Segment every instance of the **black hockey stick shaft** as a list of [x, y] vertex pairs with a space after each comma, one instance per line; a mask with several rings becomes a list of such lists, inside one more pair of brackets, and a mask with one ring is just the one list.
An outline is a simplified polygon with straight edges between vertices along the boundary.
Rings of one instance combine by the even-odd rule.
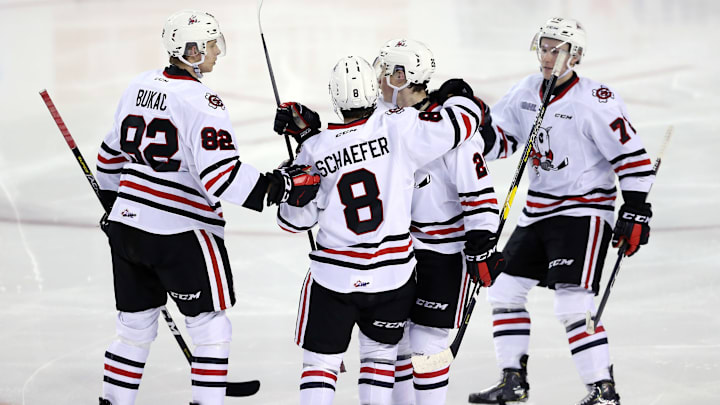
[[[241, 397], [250, 396], [258, 392], [261, 383], [257, 380], [249, 380], [251, 381], [237, 382], [226, 382], [226, 396], [233, 397]], [[170, 330], [181, 349], [189, 365], [192, 365], [192, 354], [175, 323], [166, 307], [164, 305], [161, 309], [163, 316]]]
[[[47, 91], [44, 89], [39, 93], [69, 147], [75, 156], [94, 192], [104, 210], [105, 208], [100, 192], [99, 186], [92, 172], [86, 162], [52, 100]], [[244, 382], [227, 382], [226, 396], [247, 396], [255, 394], [258, 391], [260, 383], [256, 380]], [[189, 363], [191, 362], [192, 355], [188, 347], [166, 308], [164, 306], [161, 311], [177, 342]]]
[[[276, 103], [279, 107], [281, 103], [274, 74], [262, 28], [260, 16], [263, 0], [258, 0], [257, 9], [257, 20], [265, 56]], [[294, 156], [288, 134], [284, 134], [284, 137], [289, 157], [291, 161], [294, 160]], [[316, 250], [316, 246], [313, 235], [311, 230], [308, 230], [307, 233], [310, 245], [312, 250]]]
[[[497, 233], [499, 238], [506, 221], [525, 168], [529, 159], [533, 144], [538, 134], [553, 91], [556, 85], [559, 73], [565, 62], [566, 54], [562, 53], [558, 56], [551, 77], [546, 83], [546, 89], [543, 97], [542, 104], [537, 114], [524, 149], [519, 163], [513, 178], [500, 215]], [[450, 347], [453, 357], [457, 355], [461, 343], [468, 325], [477, 300], [477, 294], [480, 287], [480, 283], [475, 283], [469, 303], [464, 310], [463, 321]]]
[[[616, 278], [618, 274], [628, 246], [624, 243], [618, 248], [618, 256], [609, 279], [594, 319], [588, 313], [586, 317], [586, 332], [589, 334], [594, 334], [596, 326], [599, 325], [600, 320], [610, 296], [611, 290], [614, 285]], [[666, 132], [665, 138], [662, 145], [659, 153], [654, 164], [653, 171], [656, 176], [662, 162], [662, 157], [672, 135], [673, 129], [671, 125]]]

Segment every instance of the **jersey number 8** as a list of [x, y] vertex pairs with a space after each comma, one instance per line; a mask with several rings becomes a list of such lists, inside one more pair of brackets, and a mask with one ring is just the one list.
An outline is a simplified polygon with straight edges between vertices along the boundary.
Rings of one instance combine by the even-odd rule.
[[[365, 169], [360, 169], [355, 171], [344, 174], [337, 183], [337, 187], [341, 201], [345, 208], [343, 211], [346, 221], [347, 227], [356, 234], [362, 234], [376, 230], [383, 220], [383, 209], [382, 202], [378, 197], [380, 193], [375, 174]], [[361, 220], [361, 215], [366, 218]]]

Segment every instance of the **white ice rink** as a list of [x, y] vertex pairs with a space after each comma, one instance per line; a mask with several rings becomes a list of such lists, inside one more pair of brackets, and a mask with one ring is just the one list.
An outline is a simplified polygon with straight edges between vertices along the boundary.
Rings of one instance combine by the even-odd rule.
[[[604, 316], [622, 404], [672, 405], [720, 402], [720, 186], [716, 159], [720, 154], [720, 27], [720, 2], [713, 0], [503, 0], [420, 1], [266, 0], [261, 18], [281, 98], [302, 101], [320, 112], [324, 123], [334, 122], [326, 85], [334, 61], [351, 53], [372, 60], [385, 40], [404, 36], [426, 42], [435, 54], [438, 69], [429, 87], [434, 88], [450, 77], [464, 77], [491, 106], [516, 82], [537, 69], [536, 55], [526, 50], [538, 26], [553, 15], [577, 18], [587, 26], [588, 53], [577, 72], [612, 86], [626, 101], [634, 124], [653, 158], [670, 123], [676, 130], [650, 198], [654, 211], [650, 244], [624, 263]], [[159, 38], [165, 17], [178, 9], [197, 6], [217, 15], [230, 50], [204, 82], [217, 91], [231, 112], [242, 160], [267, 171], [287, 157], [283, 140], [271, 131], [275, 103], [258, 32], [256, 0], [217, 1], [95, 0], [0, 0], [0, 377], [0, 405], [95, 404], [101, 389], [104, 349], [113, 340], [115, 316], [109, 248], [97, 224], [102, 210], [37, 92], [46, 87], [93, 170], [99, 144], [112, 123], [116, 103], [129, 80], [139, 72], [164, 66], [166, 57]], [[275, 225], [273, 209], [260, 214], [226, 204], [227, 244], [234, 273], [238, 304], [228, 312], [234, 326], [229, 380], [261, 379], [263, 386], [255, 397], [227, 400], [228, 404], [297, 404], [302, 351], [292, 341], [300, 286], [309, 262], [307, 236], [286, 234]], [[564, 329], [553, 315], [551, 291], [537, 289], [529, 296], [533, 325], [529, 366], [530, 404], [573, 404], [586, 393], [571, 360]], [[448, 404], [466, 404], [468, 393], [484, 388], [497, 379], [488, 310], [483, 293], [458, 358], [451, 369]], [[190, 399], [189, 368], [162, 320], [138, 394], [137, 404], [187, 404]], [[345, 359], [349, 371], [339, 377], [335, 404], [357, 404], [358, 347], [354, 339]], [[518, 157], [490, 165], [500, 199], [504, 197], [517, 163]], [[517, 197], [508, 225], [514, 225], [525, 194]], [[615, 256], [614, 249], [606, 261], [605, 276], [609, 275]], [[177, 321], [183, 320], [173, 303], [168, 304]], [[501, 246], [514, 226], [507, 226]]]

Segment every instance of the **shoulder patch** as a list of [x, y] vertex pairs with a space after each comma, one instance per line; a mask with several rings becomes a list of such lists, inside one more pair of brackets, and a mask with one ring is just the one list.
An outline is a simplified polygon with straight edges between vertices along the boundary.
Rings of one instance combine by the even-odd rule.
[[595, 89], [592, 90], [592, 96], [596, 97], [597, 98], [599, 103], [607, 103], [608, 99], [613, 99], [615, 98], [613, 92], [608, 89], [608, 88], [602, 86], [602, 84], [599, 88]]
[[208, 101], [209, 106], [214, 109], [220, 108], [224, 111], [225, 107], [221, 99], [216, 94], [206, 93], [205, 97]]
[[391, 108], [393, 109], [388, 109], [385, 113], [386, 115], [399, 114], [403, 112], [404, 110], [404, 108]]

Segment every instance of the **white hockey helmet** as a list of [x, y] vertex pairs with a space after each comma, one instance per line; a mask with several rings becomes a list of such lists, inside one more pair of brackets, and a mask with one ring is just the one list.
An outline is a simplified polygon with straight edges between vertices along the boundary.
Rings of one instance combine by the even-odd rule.
[[550, 19], [542, 26], [536, 34], [531, 45], [531, 50], [540, 51], [540, 42], [542, 38], [549, 38], [561, 41], [570, 44], [570, 49], [569, 56], [577, 58], [577, 64], [579, 64], [581, 59], [586, 53], [586, 34], [584, 29], [578, 20], [555, 17]]
[[423, 84], [428, 82], [435, 70], [435, 62], [433, 54], [427, 46], [421, 42], [409, 39], [395, 39], [387, 42], [381, 49], [379, 55], [374, 64], [378, 77], [392, 75], [397, 67], [403, 67], [408, 83], [415, 84]]
[[[220, 30], [217, 20], [210, 14], [202, 11], [194, 10], [182, 10], [171, 15], [166, 21], [163, 28], [162, 36], [164, 46], [170, 56], [177, 58], [186, 64], [194, 67], [204, 62], [208, 41], [217, 40], [217, 45], [221, 51], [220, 56], [224, 55], [226, 52], [224, 37]], [[202, 61], [195, 63], [188, 62], [185, 58], [187, 56], [197, 56], [200, 53]], [[197, 53], [192, 53], [192, 46], [197, 47]]]
[[329, 85], [329, 90], [335, 111], [342, 119], [342, 111], [360, 108], [369, 108], [376, 105], [378, 94], [378, 83], [373, 69], [365, 59], [357, 56], [348, 56], [339, 60], [332, 70]]

